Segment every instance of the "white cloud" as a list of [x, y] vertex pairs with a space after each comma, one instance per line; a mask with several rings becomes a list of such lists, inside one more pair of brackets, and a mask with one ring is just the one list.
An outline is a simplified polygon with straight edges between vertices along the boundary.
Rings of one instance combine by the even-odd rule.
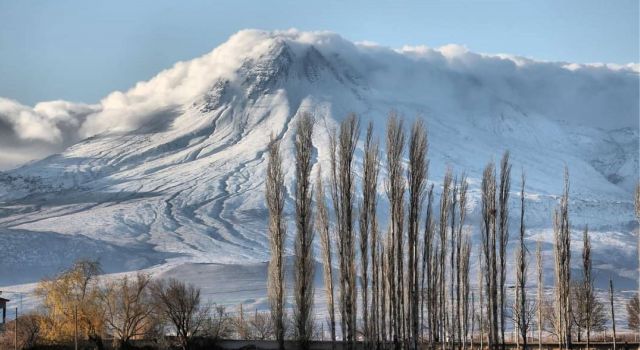
[[15, 133], [20, 139], [27, 140], [39, 140], [54, 143], [60, 142], [62, 137], [61, 132], [55, 124], [55, 121], [29, 107], [20, 104], [15, 101], [3, 98], [0, 98], [0, 119], [10, 126]]

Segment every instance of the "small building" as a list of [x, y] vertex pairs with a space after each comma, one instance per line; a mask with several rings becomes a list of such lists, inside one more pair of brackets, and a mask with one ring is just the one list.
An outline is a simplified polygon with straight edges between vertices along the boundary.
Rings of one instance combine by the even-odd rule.
[[6, 321], [6, 307], [7, 303], [11, 300], [0, 297], [0, 309], [2, 309], [2, 322], [1, 324], [3, 327]]

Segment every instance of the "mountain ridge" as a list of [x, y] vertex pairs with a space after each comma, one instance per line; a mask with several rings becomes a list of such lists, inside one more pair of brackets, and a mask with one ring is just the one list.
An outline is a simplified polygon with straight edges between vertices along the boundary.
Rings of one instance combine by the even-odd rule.
[[[328, 161], [328, 135], [348, 113], [355, 112], [365, 122], [374, 121], [376, 136], [383, 139], [386, 114], [395, 109], [409, 124], [416, 118], [425, 118], [429, 131], [430, 181], [438, 185], [446, 167], [468, 172], [470, 184], [469, 226], [478, 226], [478, 183], [484, 164], [509, 148], [514, 162], [514, 178], [522, 169], [527, 173], [528, 245], [539, 239], [551, 243], [551, 214], [561, 188], [563, 166], [568, 165], [571, 174], [572, 222], [576, 234], [585, 223], [593, 230], [595, 269], [616, 273], [624, 285], [633, 285], [637, 266], [631, 193], [638, 174], [638, 124], [632, 117], [637, 108], [638, 73], [632, 68], [576, 66], [475, 54], [458, 48], [393, 50], [382, 47], [352, 43], [332, 33], [242, 31], [210, 53], [188, 62], [182, 62], [125, 92], [113, 92], [98, 104], [72, 108], [92, 111], [80, 117], [76, 133], [88, 137], [72, 142], [63, 152], [0, 174], [0, 242], [7, 247], [16, 247], [0, 263], [15, 267], [20, 261], [38, 265], [38, 258], [26, 246], [11, 243], [19, 235], [62, 237], [86, 246], [121, 247], [144, 253], [146, 263], [135, 256], [117, 255], [124, 263], [114, 264], [108, 249], [98, 254], [105, 262], [107, 272], [122, 272], [128, 266], [143, 269], [165, 264], [210, 263], [231, 264], [267, 261], [268, 245], [265, 229], [266, 215], [262, 195], [266, 159], [265, 150], [271, 135], [283, 140], [287, 187], [293, 183], [293, 123], [302, 111], [315, 114], [317, 126], [313, 139], [317, 154], [315, 167]], [[386, 210], [383, 184], [379, 188], [381, 218]], [[605, 257], [616, 250], [619, 260], [610, 264]], [[18, 283], [16, 279], [0, 277], [0, 284]], [[21, 281], [37, 280], [46, 265], [39, 272]], [[60, 265], [74, 258], [73, 254], [61, 258]], [[359, 144], [355, 164], [362, 162]], [[50, 115], [67, 122], [59, 111]]]

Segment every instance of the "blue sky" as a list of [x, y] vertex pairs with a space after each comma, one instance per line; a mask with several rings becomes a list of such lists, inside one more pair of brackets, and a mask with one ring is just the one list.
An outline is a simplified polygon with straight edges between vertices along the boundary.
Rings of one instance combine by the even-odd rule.
[[55, 99], [92, 103], [114, 90], [125, 90], [138, 81], [147, 79], [179, 60], [190, 59], [210, 51], [242, 28], [274, 29], [329, 30], [355, 41], [366, 40], [393, 47], [422, 44], [435, 47], [450, 43], [463, 44], [473, 51], [488, 53], [508, 53], [546, 60], [586, 63], [596, 62], [626, 63], [639, 61], [639, 0], [601, 1], [497, 1], [245, 1], [163, 1], [157, 0], [92, 2], [84, 1], [18, 1], [0, 0], [0, 96], [11, 98], [26, 104]]

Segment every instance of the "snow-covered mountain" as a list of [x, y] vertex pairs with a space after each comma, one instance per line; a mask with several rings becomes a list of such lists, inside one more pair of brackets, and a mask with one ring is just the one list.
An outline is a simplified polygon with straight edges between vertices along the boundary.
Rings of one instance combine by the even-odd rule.
[[[408, 126], [416, 118], [424, 118], [429, 129], [429, 179], [438, 186], [447, 166], [469, 175], [471, 196], [468, 224], [478, 227], [479, 178], [485, 164], [510, 149], [513, 162], [513, 204], [515, 209], [521, 168], [527, 173], [527, 238], [532, 247], [539, 238], [544, 242], [545, 254], [551, 257], [552, 213], [562, 186], [563, 166], [568, 165], [571, 177], [571, 219], [576, 247], [580, 247], [581, 231], [587, 223], [593, 236], [595, 273], [604, 279], [613, 273], [620, 287], [637, 285], [637, 249], [632, 194], [639, 173], [638, 66], [588, 65], [538, 61], [514, 56], [476, 54], [454, 45], [439, 48], [409, 47], [395, 50], [368, 43], [354, 44], [333, 33], [241, 31], [210, 53], [190, 61], [182, 62], [125, 92], [114, 92], [93, 106], [54, 100], [31, 107], [0, 98], [0, 122], [10, 128], [17, 143], [32, 140], [65, 151], [0, 174], [0, 267], [0, 286], [33, 282], [66, 266], [77, 257], [99, 258], [106, 272], [121, 272], [152, 268], [175, 268], [200, 263], [253, 266], [269, 259], [263, 194], [267, 144], [271, 135], [282, 139], [288, 186], [293, 179], [293, 123], [301, 112], [310, 111], [317, 117], [314, 139], [317, 165], [328, 161], [328, 133], [351, 111], [360, 116], [363, 126], [371, 120], [381, 140], [390, 109], [400, 113]], [[383, 184], [379, 188], [381, 215], [387, 209]]]

